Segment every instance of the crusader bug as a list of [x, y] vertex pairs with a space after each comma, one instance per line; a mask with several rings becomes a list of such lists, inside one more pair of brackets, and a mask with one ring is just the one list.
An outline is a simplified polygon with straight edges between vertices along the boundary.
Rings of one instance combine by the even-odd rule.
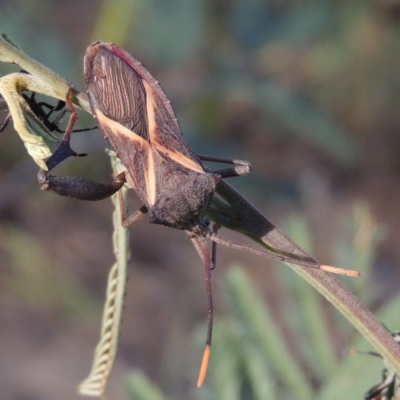
[[[216, 233], [216, 229], [211, 229], [205, 215], [221, 180], [227, 178], [244, 175], [250, 172], [250, 164], [245, 161], [224, 159], [196, 155], [186, 142], [169, 100], [158, 83], [142, 64], [121, 48], [111, 43], [96, 42], [88, 47], [84, 59], [85, 83], [93, 115], [103, 134], [126, 168], [111, 184], [101, 184], [82, 177], [56, 177], [43, 170], [39, 171], [39, 181], [42, 189], [61, 195], [83, 200], [99, 200], [110, 196], [118, 191], [125, 182], [134, 189], [143, 203], [142, 207], [130, 216], [122, 215], [123, 227], [130, 228], [148, 213], [150, 222], [186, 231], [204, 264], [208, 304], [208, 326], [206, 346], [197, 386], [202, 384], [205, 378], [210, 353], [213, 317], [211, 282], [211, 271], [214, 265], [215, 244], [211, 256], [207, 246], [206, 237], [215, 243], [296, 264], [339, 274], [358, 276], [357, 272], [318, 264], [317, 262], [303, 261], [296, 257], [256, 249], [220, 238]], [[70, 148], [70, 136], [77, 117], [73, 112], [63, 142], [47, 161], [49, 171], [69, 156], [77, 155]], [[212, 161], [229, 164], [234, 167], [213, 172], [203, 166], [202, 161]], [[66, 97], [67, 106], [73, 111], [73, 103]]]

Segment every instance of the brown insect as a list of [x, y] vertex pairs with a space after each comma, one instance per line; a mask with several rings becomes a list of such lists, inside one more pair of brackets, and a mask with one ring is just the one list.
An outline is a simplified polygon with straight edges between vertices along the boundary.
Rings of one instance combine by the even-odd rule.
[[[206, 347], [197, 385], [202, 385], [205, 378], [210, 352], [212, 332], [213, 313], [211, 283], [211, 271], [214, 266], [216, 243], [276, 259], [340, 274], [358, 276], [357, 272], [323, 265], [293, 256], [258, 250], [222, 239], [216, 233], [216, 229], [211, 229], [205, 216], [213, 196], [222, 179], [244, 175], [251, 171], [249, 162], [196, 155], [186, 142], [169, 100], [156, 80], [136, 59], [119, 47], [110, 43], [96, 42], [88, 47], [84, 60], [84, 70], [86, 87], [93, 114], [100, 129], [126, 168], [126, 172], [119, 175], [112, 184], [101, 184], [85, 178], [50, 176], [46, 170], [39, 173], [39, 179], [42, 189], [73, 198], [87, 200], [97, 200], [105, 198], [118, 191], [125, 182], [134, 189], [144, 205], [130, 216], [123, 215], [123, 227], [130, 228], [148, 212], [150, 222], [186, 231], [204, 264], [208, 304], [208, 327]], [[68, 157], [77, 154], [70, 149], [69, 140], [76, 117], [71, 118], [63, 142], [47, 162], [49, 170]], [[213, 172], [204, 167], [201, 161], [213, 161], [235, 165], [230, 168]], [[207, 236], [214, 242], [211, 257], [206, 240]], [[72, 103], [67, 99], [67, 105], [73, 110]]]

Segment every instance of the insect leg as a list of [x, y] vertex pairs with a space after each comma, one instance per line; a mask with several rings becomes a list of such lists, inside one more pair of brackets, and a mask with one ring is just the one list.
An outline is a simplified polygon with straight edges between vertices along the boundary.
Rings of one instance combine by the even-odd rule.
[[70, 139], [73, 132], [73, 128], [78, 118], [78, 116], [72, 103], [69, 97], [71, 88], [67, 94], [66, 103], [71, 112], [70, 119], [62, 141], [59, 146], [52, 155], [46, 162], [49, 171], [55, 167], [67, 158], [71, 156], [84, 156], [87, 154], [78, 154], [70, 148]]
[[39, 171], [38, 178], [41, 189], [52, 192], [59, 195], [80, 200], [84, 200], [95, 201], [104, 199], [116, 193], [123, 185], [125, 181], [125, 172], [119, 174], [112, 183], [107, 184], [94, 181], [83, 177], [61, 176], [55, 176], [49, 175], [49, 171], [66, 159], [71, 156], [82, 156], [71, 149], [70, 144], [70, 139], [73, 129], [75, 123], [78, 118], [68, 92], [66, 102], [71, 112], [70, 119], [62, 141], [59, 146], [52, 155], [46, 162], [48, 171], [42, 170]]
[[148, 211], [147, 207], [144, 205], [140, 208], [127, 217], [126, 213], [126, 209], [122, 195], [120, 193], [119, 198], [120, 204], [122, 225], [123, 227], [128, 229], [130, 228], [138, 222], [145, 216]]
[[[22, 96], [28, 104], [31, 109], [34, 113], [45, 125], [51, 132], [55, 130], [61, 133], [63, 132], [58, 129], [59, 122], [50, 122], [49, 118], [54, 112], [61, 111], [65, 107], [66, 103], [65, 101], [59, 100], [57, 104], [54, 106], [45, 102], [37, 102], [36, 97], [36, 93], [32, 92], [30, 96], [22, 92]], [[66, 112], [66, 109], [60, 114], [62, 115], [57, 117], [57, 121], [61, 121]], [[48, 112], [44, 112], [44, 108], [48, 108]]]
[[192, 232], [187, 232], [203, 263], [205, 267], [205, 278], [207, 295], [208, 307], [208, 323], [207, 334], [206, 347], [204, 351], [203, 357], [197, 384], [198, 387], [202, 386], [206, 376], [209, 360], [211, 348], [212, 335], [213, 321], [213, 301], [212, 296], [211, 277], [212, 263], [205, 238], [197, 235]]
[[[37, 102], [35, 98], [35, 92], [31, 92], [33, 93], [29, 96], [23, 93], [22, 92], [22, 96], [29, 106], [31, 110], [42, 123], [51, 131], [56, 131], [62, 134], [62, 132], [58, 127], [62, 120], [67, 110], [65, 110], [51, 123], [49, 119], [52, 113], [57, 111], [61, 111], [65, 105], [65, 101], [58, 101], [57, 105], [53, 106], [45, 102]], [[3, 132], [12, 118], [10, 111], [0, 127], [0, 132]], [[7, 111], [8, 109], [7, 104], [4, 100], [0, 99], [0, 111]], [[45, 113], [44, 109], [45, 107], [49, 109], [49, 111]]]
[[79, 200], [96, 201], [104, 199], [113, 195], [122, 187], [125, 181], [125, 173], [119, 174], [112, 183], [100, 183], [87, 178], [70, 176], [50, 176], [46, 170], [39, 170], [38, 178], [41, 189], [47, 191], [66, 197], [73, 198]]
[[[35, 114], [43, 123], [50, 131], [55, 131], [61, 133], [65, 133], [59, 127], [62, 122], [65, 115], [67, 113], [67, 109], [63, 109], [66, 105], [66, 101], [60, 100], [54, 106], [45, 102], [37, 102], [35, 97], [36, 93], [33, 91], [30, 97], [25, 94], [22, 94], [23, 97], [27, 102], [31, 109]], [[73, 132], [82, 132], [97, 129], [97, 126], [88, 128], [78, 129], [73, 130]], [[50, 121], [50, 117], [53, 113], [61, 111], [53, 121]], [[46, 112], [45, 113], [44, 108], [46, 108], [50, 111]]]
[[223, 178], [227, 178], [241, 176], [251, 173], [251, 165], [248, 161], [233, 159], [228, 159], [210, 156], [198, 155], [199, 159], [203, 161], [207, 161], [216, 162], [235, 165], [235, 167], [216, 171], [213, 171], [214, 174], [218, 174]]
[[9, 113], [4, 120], [0, 127], [0, 133], [4, 131], [8, 125], [12, 118], [11, 115], [11, 113]]
[[[23, 96], [29, 105], [32, 110], [36, 115], [45, 125], [50, 131], [55, 131], [60, 133], [64, 133], [59, 128], [67, 111], [66, 109], [63, 110], [66, 104], [65, 101], [59, 100], [57, 104], [53, 106], [45, 102], [37, 102], [35, 98], [35, 93], [33, 92], [30, 98], [23, 94]], [[50, 117], [53, 113], [60, 111], [62, 112], [51, 122]], [[43, 110], [45, 107], [49, 109], [47, 113]]]

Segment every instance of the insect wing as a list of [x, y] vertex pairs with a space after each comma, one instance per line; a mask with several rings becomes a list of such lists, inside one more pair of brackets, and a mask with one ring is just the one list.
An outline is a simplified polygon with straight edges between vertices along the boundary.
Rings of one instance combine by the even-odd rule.
[[85, 81], [93, 113], [109, 142], [128, 169], [136, 190], [144, 203], [149, 207], [155, 204], [162, 183], [163, 171], [168, 170], [164, 165], [171, 162], [198, 173], [205, 173], [200, 161], [185, 141], [175, 115], [168, 99], [159, 85], [147, 70], [134, 58], [116, 45], [97, 42], [87, 48], [84, 61]]

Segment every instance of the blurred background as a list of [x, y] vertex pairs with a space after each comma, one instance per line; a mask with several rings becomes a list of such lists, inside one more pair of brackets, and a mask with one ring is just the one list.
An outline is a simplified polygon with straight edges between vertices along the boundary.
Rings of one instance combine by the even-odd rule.
[[[79, 1], [31, 0], [0, 0], [0, 29], [16, 41], [25, 52], [84, 90], [82, 65], [85, 49], [94, 40], [113, 41], [138, 58], [161, 83], [172, 103], [188, 142], [197, 153], [249, 160], [253, 167], [252, 175], [230, 181], [270, 219], [323, 263], [362, 270], [365, 274], [357, 283], [345, 281], [391, 330], [400, 329], [397, 294], [400, 280], [400, 187], [400, 111], [400, 2], [395, 0], [324, 1], [152, 0]], [[118, 360], [107, 391], [109, 399], [173, 399], [358, 398], [380, 379], [381, 362], [377, 359], [343, 354], [356, 342], [359, 349], [371, 349], [336, 311], [283, 264], [221, 248], [213, 279], [217, 325], [209, 376], [203, 389], [194, 388], [205, 339], [206, 299], [202, 265], [185, 233], [147, 224], [145, 219], [131, 231], [131, 264]], [[11, 126], [0, 137], [0, 391], [2, 400], [77, 399], [76, 387], [87, 375], [98, 338], [108, 271], [113, 263], [111, 202], [84, 203], [41, 192], [36, 177], [38, 170]], [[73, 135], [73, 148], [90, 156], [65, 162], [57, 172], [109, 181], [111, 170], [102, 135], [96, 130]], [[255, 321], [266, 323], [258, 337], [249, 318], [256, 309]], [[80, 114], [79, 129], [94, 125], [90, 115]], [[296, 365], [299, 382], [284, 376]], [[0, 64], [0, 76], [18, 69]], [[245, 240], [222, 229], [220, 235], [231, 239]], [[262, 343], [271, 332], [275, 332], [274, 345]], [[130, 205], [133, 210], [141, 205], [133, 193]], [[366, 364], [373, 369], [367, 379]]]

